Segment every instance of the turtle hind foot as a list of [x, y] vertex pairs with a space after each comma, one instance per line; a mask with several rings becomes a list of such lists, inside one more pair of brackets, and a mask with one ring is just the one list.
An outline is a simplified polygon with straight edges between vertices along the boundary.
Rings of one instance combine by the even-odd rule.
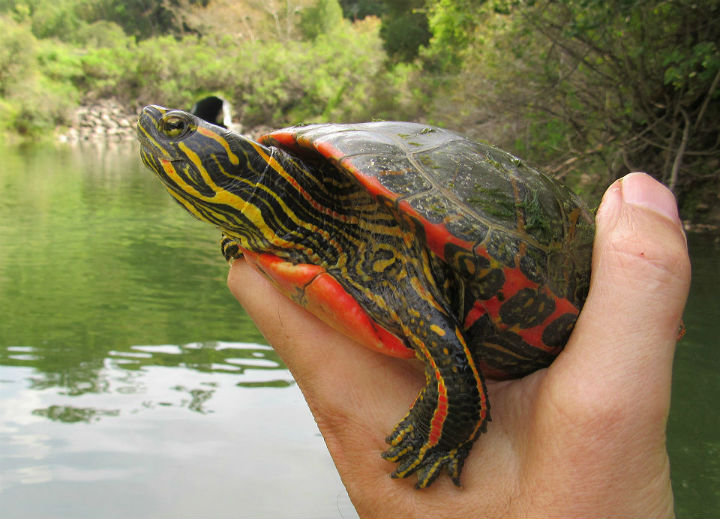
[[[383, 459], [398, 463], [396, 469], [389, 475], [393, 478], [407, 478], [413, 474], [417, 474], [417, 482], [415, 486], [418, 490], [430, 486], [445, 468], [452, 481], [456, 486], [461, 487], [460, 476], [465, 460], [470, 450], [472, 441], [451, 450], [443, 449], [437, 446], [425, 450], [422, 446], [425, 442], [415, 436], [412, 431], [407, 431], [397, 436], [395, 432], [387, 441], [393, 445], [382, 454]], [[394, 435], [396, 440], [392, 441]]]

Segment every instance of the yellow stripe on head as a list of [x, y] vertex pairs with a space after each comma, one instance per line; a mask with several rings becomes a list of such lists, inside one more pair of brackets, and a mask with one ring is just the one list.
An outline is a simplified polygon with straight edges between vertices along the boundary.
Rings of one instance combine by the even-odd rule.
[[237, 155], [230, 150], [229, 144], [226, 139], [225, 139], [213, 131], [203, 127], [197, 127], [198, 134], [199, 133], [218, 142], [225, 150], [227, 154], [228, 158], [233, 165], [239, 165], [239, 159]]
[[[189, 161], [194, 164], [197, 170], [206, 184], [215, 194], [211, 197], [204, 195], [188, 184], [180, 178], [175, 169], [169, 161], [162, 161], [164, 169], [180, 189], [184, 190], [193, 197], [197, 199], [219, 204], [224, 204], [235, 208], [242, 212], [247, 202], [247, 201], [219, 186], [213, 180], [204, 166], [199, 156], [184, 143], [179, 143], [179, 147], [183, 152]], [[233, 180], [249, 183], [247, 180], [240, 178], [234, 178]]]
[[164, 146], [161, 146], [157, 141], [157, 140], [152, 137], [142, 125], [138, 125], [138, 129], [142, 132], [146, 141], [154, 146], [158, 150], [166, 157], [170, 157], [169, 153]]
[[164, 159], [160, 159], [160, 162], [164, 170], [168, 177], [177, 187], [191, 196], [198, 199], [205, 199], [204, 195], [203, 195], [192, 186], [183, 180], [175, 168], [172, 162]]

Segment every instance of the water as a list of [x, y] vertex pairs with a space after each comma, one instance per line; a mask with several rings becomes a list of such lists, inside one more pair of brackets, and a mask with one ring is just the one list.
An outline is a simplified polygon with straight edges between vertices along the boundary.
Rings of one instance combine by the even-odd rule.
[[[292, 377], [225, 288], [227, 268], [219, 253], [218, 233], [183, 212], [139, 161], [134, 147], [70, 149], [46, 146], [0, 151], [0, 495], [0, 517], [56, 517], [351, 517], [355, 516], [313, 420]], [[694, 281], [685, 321], [688, 331], [677, 352], [671, 416], [668, 431], [677, 514], [684, 517], [720, 515], [720, 351], [717, 338], [720, 334], [720, 244], [703, 236], [690, 236]]]
[[219, 252], [219, 233], [186, 215], [140, 163], [134, 145], [111, 149], [53, 149], [48, 146], [0, 152], [0, 478], [0, 517], [15, 517], [343, 517], [356, 517], [312, 418], [292, 377], [225, 287], [227, 267]]
[[690, 295], [684, 317], [687, 333], [678, 345], [673, 374], [673, 391], [668, 436], [673, 485], [676, 501], [676, 512], [679, 517], [720, 517], [720, 269], [720, 239], [707, 236], [689, 235], [689, 245], [693, 271]]

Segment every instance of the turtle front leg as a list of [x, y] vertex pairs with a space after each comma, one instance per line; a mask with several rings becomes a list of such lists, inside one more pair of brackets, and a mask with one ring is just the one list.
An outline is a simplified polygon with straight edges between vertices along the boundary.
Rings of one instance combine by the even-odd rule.
[[409, 412], [386, 439], [390, 446], [382, 455], [386, 459], [399, 464], [391, 476], [395, 478], [404, 478], [416, 473], [418, 477], [416, 488], [424, 488], [431, 484], [445, 466], [454, 483], [460, 487], [460, 474], [465, 460], [477, 436], [484, 431], [489, 420], [489, 406], [483, 377], [476, 365], [459, 329], [449, 324], [445, 327], [434, 324], [418, 329], [418, 333], [409, 337], [419, 357], [425, 362], [427, 384], [420, 393]]
[[239, 259], [243, 254], [236, 241], [232, 238], [223, 233], [222, 236], [220, 245], [222, 254], [230, 264], [236, 259]]

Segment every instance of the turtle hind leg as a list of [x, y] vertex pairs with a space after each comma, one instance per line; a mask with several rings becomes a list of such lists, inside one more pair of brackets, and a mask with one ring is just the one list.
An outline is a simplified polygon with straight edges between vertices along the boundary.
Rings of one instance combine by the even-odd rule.
[[223, 233], [220, 244], [221, 251], [226, 260], [231, 264], [235, 259], [239, 259], [243, 255], [241, 250], [239, 246], [236, 241], [232, 238]]
[[424, 488], [430, 485], [445, 468], [455, 484], [460, 486], [460, 475], [465, 460], [477, 436], [484, 431], [489, 420], [489, 408], [484, 381], [481, 374], [477, 369], [462, 336], [454, 331], [443, 334], [448, 340], [435, 344], [431, 341], [425, 341], [419, 351], [421, 357], [425, 356], [427, 382], [409, 412], [386, 439], [390, 446], [383, 454], [384, 458], [398, 464], [391, 476], [395, 478], [405, 478], [416, 473], [418, 479], [416, 488]]

